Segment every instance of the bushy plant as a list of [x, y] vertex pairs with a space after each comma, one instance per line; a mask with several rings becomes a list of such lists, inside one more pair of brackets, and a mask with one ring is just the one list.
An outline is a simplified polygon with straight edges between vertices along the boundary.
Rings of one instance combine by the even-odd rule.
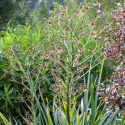
[[106, 30], [106, 32], [104, 32], [105, 41], [106, 45], [105, 51], [107, 59], [108, 58], [110, 58], [110, 60], [114, 60], [115, 62], [113, 66], [115, 71], [112, 75], [110, 80], [108, 79], [105, 81], [109, 83], [107, 84], [102, 84], [102, 91], [105, 87], [106, 89], [106, 91], [99, 94], [103, 97], [103, 98], [107, 107], [111, 109], [113, 112], [116, 111], [116, 107], [119, 107], [120, 111], [117, 113], [121, 113], [117, 116], [122, 115], [124, 115], [125, 113], [124, 104], [125, 106], [124, 96], [125, 98], [125, 91], [124, 87], [125, 83], [125, 61], [124, 63], [125, 57], [125, 51], [124, 53], [125, 47], [125, 29], [124, 31], [125, 24], [124, 20], [125, 16], [125, 13], [124, 6], [119, 3], [118, 6], [118, 10], [116, 11], [112, 11], [112, 23], [107, 25]]
[[[59, 6], [56, 2], [54, 5], [55, 10], [52, 12], [53, 16], [48, 18], [45, 18], [45, 22], [37, 27], [23, 26], [19, 26], [15, 29], [9, 28], [7, 32], [2, 32], [5, 36], [1, 40], [1, 60], [6, 61], [5, 65], [9, 67], [2, 67], [3, 63], [1, 65], [2, 76], [1, 80], [5, 84], [1, 86], [2, 90], [4, 89], [8, 96], [7, 100], [10, 99], [8, 105], [11, 101], [11, 107], [13, 103], [16, 110], [16, 116], [11, 112], [9, 113], [13, 118], [10, 117], [10, 121], [8, 120], [1, 114], [0, 115], [3, 120], [5, 124], [22, 124], [20, 123], [37, 125], [40, 124], [48, 124], [50, 125], [55, 124], [74, 125], [78, 124], [83, 125], [90, 124], [94, 125], [111, 124], [115, 123], [116, 115], [115, 111], [109, 120], [108, 118], [112, 111], [104, 111], [104, 103], [98, 101], [98, 95], [100, 84], [107, 76], [107, 74], [102, 72], [107, 71], [107, 63], [104, 63], [105, 59], [104, 53], [100, 51], [104, 48], [100, 42], [100, 38], [94, 36], [98, 29], [95, 22], [100, 19], [100, 15], [95, 12], [96, 18], [90, 24], [88, 12], [90, 12], [91, 8], [87, 2], [84, 6], [82, 3], [79, 7], [76, 1], [69, 1], [63, 6]], [[7, 78], [8, 84], [3, 81]], [[9, 86], [11, 88], [8, 95]], [[1, 94], [1, 99], [5, 98]], [[9, 79], [7, 75], [7, 74], [9, 74]], [[11, 111], [11, 108], [8, 109]]]

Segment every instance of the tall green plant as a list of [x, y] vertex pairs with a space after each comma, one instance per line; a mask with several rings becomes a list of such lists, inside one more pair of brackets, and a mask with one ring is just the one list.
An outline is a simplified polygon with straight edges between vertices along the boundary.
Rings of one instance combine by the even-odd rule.
[[[110, 124], [114, 122], [115, 112], [113, 115], [109, 120], [108, 117], [110, 115], [111, 111], [108, 111], [104, 113], [104, 111], [99, 110], [99, 109], [102, 104], [102, 102], [97, 106], [97, 98], [98, 89], [100, 82], [101, 77], [101, 73], [100, 72], [100, 77], [98, 81], [96, 81], [94, 80], [95, 83], [98, 82], [98, 86], [96, 90], [97, 90], [95, 96], [94, 93], [94, 84], [92, 80], [93, 79], [91, 75], [90, 75], [91, 70], [89, 70], [88, 80], [87, 83], [88, 89], [85, 89], [83, 98], [81, 100], [81, 104], [77, 104], [73, 106], [70, 107], [69, 112], [69, 117], [67, 117], [67, 112], [61, 108], [63, 107], [61, 106], [65, 106], [65, 104], [63, 104], [59, 106], [58, 103], [55, 102], [56, 96], [53, 101], [53, 105], [50, 111], [47, 98], [45, 103], [43, 96], [40, 91], [40, 89], [39, 88], [40, 96], [36, 95], [35, 89], [33, 85], [31, 85], [37, 81], [31, 81], [30, 74], [27, 75], [27, 74], [24, 70], [20, 62], [18, 62], [22, 71], [24, 74], [24, 79], [25, 77], [28, 82], [29, 86], [29, 88], [24, 85], [26, 88], [26, 89], [30, 91], [31, 96], [35, 98], [35, 101], [33, 102], [31, 101], [33, 107], [28, 107], [30, 111], [31, 112], [25, 119], [25, 117], [21, 115], [24, 120], [27, 124], [36, 125], [40, 124], [40, 125], [44, 124], [53, 125], [53, 124], [58, 125], [62, 125], [60, 124], [67, 125], [77, 125], [75, 124], [81, 125], [85, 125], [90, 124], [95, 125]], [[12, 124], [12, 123], [4, 119], [6, 118], [1, 114], [1, 118], [2, 118], [5, 124]], [[102, 61], [101, 70], [102, 71], [103, 66], [103, 62]], [[91, 85], [91, 87], [89, 90], [89, 86]], [[51, 111], [52, 109], [52, 114], [54, 115], [51, 115]], [[68, 118], [70, 119], [70, 124], [68, 119]], [[37, 114], [38, 110], [40, 112]], [[36, 104], [35, 108], [34, 105], [34, 104]], [[40, 100], [41, 97], [41, 102]], [[28, 106], [28, 104], [26, 105]]]
[[[18, 98], [17, 102], [19, 107], [14, 106], [21, 117], [20, 121], [24, 120], [26, 124], [50, 124], [79, 125], [94, 124], [96, 125], [106, 123], [113, 123], [115, 120], [115, 112], [112, 118], [107, 121], [111, 111], [107, 112], [103, 112], [103, 103], [98, 103], [98, 93], [101, 81], [102, 74], [105, 60], [104, 55], [100, 52], [103, 48], [99, 42], [94, 36], [95, 25], [94, 25], [88, 21], [89, 17], [88, 12], [89, 6], [87, 9], [85, 5], [78, 6], [75, 1], [70, 1], [65, 5], [60, 7], [57, 3], [53, 4], [57, 7], [53, 13], [55, 14], [50, 18], [45, 18], [46, 22], [41, 27], [41, 29], [38, 27], [33, 28], [29, 26], [19, 26], [13, 30], [9, 30], [1, 41], [3, 46], [2, 54], [8, 61], [10, 67], [9, 72], [11, 75], [11, 79], [14, 83], [16, 89], [18, 89]], [[26, 117], [22, 115], [27, 113]], [[98, 69], [98, 72], [94, 71]]]

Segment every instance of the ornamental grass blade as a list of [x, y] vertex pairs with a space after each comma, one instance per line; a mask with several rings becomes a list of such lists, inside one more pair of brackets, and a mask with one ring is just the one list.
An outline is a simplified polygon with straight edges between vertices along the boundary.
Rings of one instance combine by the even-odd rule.
[[[42, 108], [38, 99], [34, 88], [30, 80], [29, 75], [28, 77], [22, 66], [20, 62], [18, 60], [18, 63], [27, 81], [29, 85], [31, 90], [31, 94], [35, 97], [36, 102], [40, 115], [42, 122], [43, 125], [46, 124], [44, 123], [48, 124], [47, 119], [45, 116], [43, 120], [44, 112], [40, 111], [42, 110]], [[45, 123], [44, 122], [45, 120]]]
[[111, 111], [107, 112], [102, 116], [104, 117], [101, 117], [99, 124], [96, 125], [103, 125], [104, 122], [107, 118], [111, 112]]
[[0, 111], [0, 117], [3, 121], [5, 125], [13, 125], [10, 123], [9, 122]]
[[57, 108], [58, 108], [55, 102], [55, 97], [53, 100], [53, 115], [54, 123], [55, 125], [59, 125], [58, 117], [58, 113]]
[[[50, 112], [48, 108], [47, 107], [47, 111], [48, 121], [48, 125], [52, 125], [50, 114]], [[49, 107], [48, 102], [48, 98], [46, 96], [47, 106], [48, 107]]]
[[118, 107], [114, 113], [111, 111], [111, 114], [112, 112], [110, 119], [109, 117], [104, 125], [112, 125], [116, 118], [116, 114], [118, 111]]
[[95, 112], [94, 105], [94, 90], [93, 83], [91, 83], [91, 123], [94, 125]]
[[97, 105], [98, 93], [101, 81], [102, 72], [104, 63], [104, 58], [101, 64], [101, 67], [98, 81], [96, 92], [95, 97], [95, 101], [94, 105], [95, 107], [94, 106], [95, 112], [94, 114], [96, 114]]
[[125, 123], [125, 115], [123, 115], [122, 118], [121, 125], [124, 125]]

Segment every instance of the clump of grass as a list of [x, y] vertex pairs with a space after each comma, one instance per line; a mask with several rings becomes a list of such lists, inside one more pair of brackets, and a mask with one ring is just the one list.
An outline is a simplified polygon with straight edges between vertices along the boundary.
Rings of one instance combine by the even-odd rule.
[[[53, 13], [53, 17], [45, 19], [46, 24], [43, 24], [40, 29], [39, 27], [32, 28], [29, 26], [20, 26], [15, 29], [9, 29], [9, 30], [1, 41], [3, 47], [2, 52], [2, 58], [7, 60], [8, 69], [4, 68], [2, 70], [8, 72], [9, 76], [8, 80], [11, 88], [14, 86], [14, 93], [16, 98], [10, 98], [15, 107], [18, 118], [14, 116], [12, 121], [8, 122], [13, 125], [14, 121], [17, 124], [21, 122], [25, 124], [42, 125], [46, 124], [51, 125], [55, 124], [74, 125], [78, 124], [79, 125], [94, 124], [92, 125], [115, 123], [116, 115], [115, 117], [116, 112], [115, 111], [109, 120], [108, 117], [112, 111], [105, 111], [104, 102], [98, 102], [98, 94], [101, 82], [103, 81], [102, 76], [104, 66], [105, 66], [104, 62], [106, 59], [105, 55], [101, 51], [103, 48], [99, 42], [100, 38], [95, 36], [95, 32], [97, 32], [96, 21], [100, 16], [98, 14], [93, 22], [88, 21], [89, 17], [88, 13], [90, 8], [89, 4], [77, 6], [76, 1], [70, 1], [65, 5], [60, 7], [57, 3], [53, 4], [58, 7]], [[8, 75], [4, 74], [1, 80], [6, 77], [7, 79]], [[5, 119], [1, 114], [1, 118], [5, 120]], [[13, 115], [10, 111], [10, 115], [13, 116]], [[105, 75], [103, 77], [105, 80]]]

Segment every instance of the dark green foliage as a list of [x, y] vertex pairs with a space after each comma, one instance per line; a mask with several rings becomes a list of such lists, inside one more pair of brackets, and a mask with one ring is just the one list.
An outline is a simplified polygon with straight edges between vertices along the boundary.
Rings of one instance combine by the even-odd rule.
[[9, 17], [10, 16], [12, 16], [9, 14], [13, 13], [10, 11], [13, 11], [14, 5], [12, 1], [10, 0], [1, 0], [0, 3], [0, 18], [2, 18], [3, 23], [5, 21], [6, 23]]
[[3, 30], [6, 26], [6, 25], [10, 20], [15, 19], [14, 16], [16, 15], [14, 15], [16, 11], [19, 11], [20, 10], [19, 3], [21, 2], [25, 2], [21, 0], [15, 0], [17, 1], [11, 0], [1, 0], [0, 3], [0, 27], [1, 25], [0, 30]]
[[[14, 8], [14, 4], [13, 3], [11, 0], [1, 0], [0, 3], [0, 26], [2, 26], [7, 23], [10, 19], [10, 17], [11, 17], [13, 12], [12, 12]], [[3, 30], [1, 28], [3, 27], [0, 27], [0, 30]]]

